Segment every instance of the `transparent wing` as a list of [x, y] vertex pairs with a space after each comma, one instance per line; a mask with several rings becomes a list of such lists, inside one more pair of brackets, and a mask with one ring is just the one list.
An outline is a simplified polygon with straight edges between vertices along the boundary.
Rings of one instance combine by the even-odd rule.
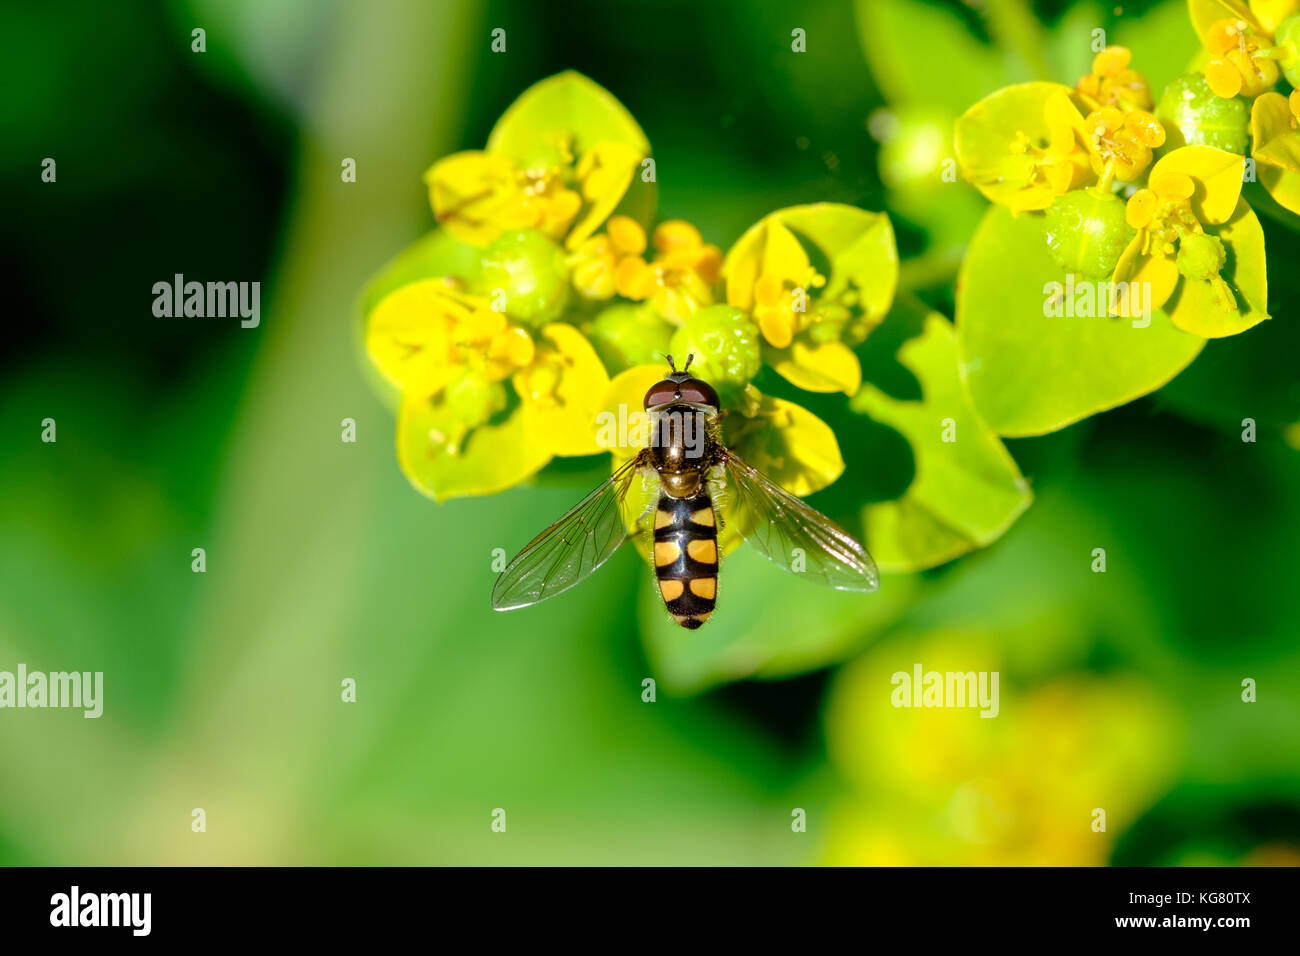
[[492, 592], [492, 608], [501, 611], [532, 605], [569, 589], [591, 574], [607, 560], [629, 536], [622, 505], [633, 480], [649, 462], [643, 452], [633, 458], [519, 552], [500, 575]]
[[838, 590], [869, 592], [879, 589], [879, 575], [875, 563], [862, 545], [830, 519], [772, 482], [733, 453], [724, 450], [722, 475], [725, 483], [720, 493], [724, 506], [726, 519], [755, 550], [784, 569], [805, 575]]

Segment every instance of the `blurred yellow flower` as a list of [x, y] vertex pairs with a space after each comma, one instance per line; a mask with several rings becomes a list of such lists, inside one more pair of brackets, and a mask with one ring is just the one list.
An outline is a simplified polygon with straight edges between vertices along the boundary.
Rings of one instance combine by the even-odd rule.
[[1094, 57], [1091, 72], [1077, 81], [1075, 89], [1099, 105], [1130, 109], [1151, 110], [1152, 99], [1148, 81], [1143, 74], [1130, 67], [1131, 51], [1123, 46], [1113, 45], [1100, 52]]
[[[833, 814], [828, 863], [847, 865], [1101, 865], [1107, 862], [1119, 835], [1159, 796], [1174, 763], [1177, 746], [1172, 713], [1151, 688], [1128, 677], [1073, 674], [1039, 680], [1017, 680], [1005, 658], [989, 649], [1001, 644], [994, 634], [940, 633], [918, 641], [894, 642], [849, 665], [836, 680], [827, 712], [827, 735], [832, 760], [848, 781], [849, 791]], [[919, 661], [926, 673], [969, 675], [996, 692], [995, 709], [959, 705], [942, 695], [930, 700], [947, 706], [898, 706], [898, 672], [910, 676]]]

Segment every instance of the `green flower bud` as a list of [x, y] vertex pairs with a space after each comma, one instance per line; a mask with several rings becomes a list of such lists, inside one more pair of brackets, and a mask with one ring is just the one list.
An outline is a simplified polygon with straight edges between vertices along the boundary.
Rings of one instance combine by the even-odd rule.
[[443, 394], [442, 407], [449, 416], [469, 430], [487, 422], [492, 415], [506, 407], [506, 391], [501, 383], [491, 381], [476, 372], [466, 370], [463, 374], [447, 385]]
[[1121, 255], [1135, 233], [1125, 220], [1125, 203], [1110, 193], [1100, 194], [1090, 189], [1079, 189], [1057, 197], [1047, 209], [1045, 215], [1048, 246], [1055, 261], [1065, 270], [1093, 280], [1104, 280], [1111, 276]]
[[1205, 234], [1191, 234], [1180, 237], [1177, 259], [1177, 266], [1182, 275], [1192, 279], [1207, 280], [1218, 276], [1226, 258], [1223, 243], [1218, 238]]
[[815, 344], [827, 344], [840, 341], [843, 333], [846, 320], [823, 317], [820, 321], [815, 322], [808, 330], [808, 336]]
[[498, 295], [505, 293], [505, 313], [518, 322], [537, 328], [560, 317], [568, 303], [569, 294], [568, 269], [563, 251], [557, 244], [537, 230], [525, 229], [504, 233], [489, 244], [482, 254], [478, 284], [483, 294], [487, 295], [495, 307]]
[[696, 311], [671, 337], [671, 352], [680, 366], [688, 354], [694, 355], [691, 373], [711, 384], [721, 392], [740, 390], [757, 374], [761, 363], [760, 332], [742, 311], [726, 304], [719, 304]]
[[594, 319], [587, 336], [609, 371], [615, 372], [639, 364], [660, 364], [669, 350], [673, 328], [659, 316], [651, 305], [620, 304], [605, 309]]
[[1167, 137], [1162, 153], [1186, 145], [1204, 145], [1243, 155], [1248, 151], [1251, 106], [1241, 96], [1228, 99], [1215, 95], [1201, 73], [1189, 73], [1173, 80], [1166, 87], [1157, 106], [1156, 115], [1165, 128]]

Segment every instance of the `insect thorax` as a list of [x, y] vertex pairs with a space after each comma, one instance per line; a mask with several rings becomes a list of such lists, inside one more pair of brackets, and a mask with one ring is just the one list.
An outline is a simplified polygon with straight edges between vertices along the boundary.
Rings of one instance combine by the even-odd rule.
[[690, 497], [698, 492], [703, 485], [705, 472], [716, 458], [718, 443], [717, 416], [710, 410], [686, 403], [670, 403], [653, 410], [650, 454], [653, 465], [658, 473], [665, 493], [676, 498]]

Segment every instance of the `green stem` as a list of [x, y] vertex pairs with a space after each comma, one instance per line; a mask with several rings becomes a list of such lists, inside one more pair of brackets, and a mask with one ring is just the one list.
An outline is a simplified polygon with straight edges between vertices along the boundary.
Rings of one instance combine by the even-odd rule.
[[1098, 182], [1091, 190], [1092, 194], [1100, 198], [1113, 198], [1112, 184], [1115, 176], [1115, 164], [1112, 159], [1107, 164]]

